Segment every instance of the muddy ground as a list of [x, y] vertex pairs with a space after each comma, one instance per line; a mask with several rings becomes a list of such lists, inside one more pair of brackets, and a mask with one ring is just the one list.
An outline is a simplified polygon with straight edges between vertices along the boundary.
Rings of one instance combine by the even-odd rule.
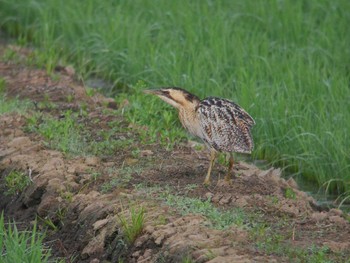
[[[235, 176], [230, 186], [222, 182], [226, 167], [218, 164], [214, 168], [212, 186], [207, 188], [202, 185], [208, 164], [208, 156], [205, 150], [190, 143], [181, 142], [169, 151], [157, 143], [147, 143], [142, 135], [147, 128], [129, 124], [123, 117], [121, 108], [128, 104], [118, 105], [112, 100], [97, 94], [89, 96], [81, 82], [77, 81], [73, 67], [58, 67], [50, 74], [25, 63], [32, 54], [31, 50], [10, 46], [1, 46], [0, 77], [5, 80], [7, 96], [31, 100], [34, 106], [26, 114], [8, 113], [0, 116], [0, 208], [7, 218], [20, 223], [20, 229], [30, 226], [36, 218], [42, 230], [46, 232], [45, 244], [52, 249], [53, 258], [73, 262], [271, 262], [342, 262], [350, 260], [350, 230], [349, 215], [337, 209], [325, 210], [320, 208], [312, 198], [300, 190], [294, 181], [283, 179], [280, 169], [261, 170], [252, 164], [241, 162], [236, 166]], [[91, 136], [87, 142], [102, 140], [98, 131], [116, 129], [112, 140], [123, 142], [117, 145], [112, 153], [69, 155], [53, 149], [41, 135], [28, 129], [28, 121], [32, 115], [38, 113], [58, 119], [64, 119], [63, 113], [69, 109], [80, 114], [77, 121], [83, 123]], [[233, 218], [240, 214], [242, 219], [231, 224], [216, 226], [212, 217], [204, 212], [190, 213], [191, 205], [187, 203], [178, 204], [179, 200], [201, 200], [204, 204], [209, 202], [223, 213], [230, 212]], [[127, 242], [120, 218], [130, 217], [130, 210], [139, 211], [142, 206], [145, 212], [145, 220], [143, 230], [133, 242]], [[6, 194], [5, 179], [12, 171], [19, 171], [31, 177], [31, 183], [24, 190], [11, 195]], [[4, 56], [10, 51], [17, 55], [9, 59]]]

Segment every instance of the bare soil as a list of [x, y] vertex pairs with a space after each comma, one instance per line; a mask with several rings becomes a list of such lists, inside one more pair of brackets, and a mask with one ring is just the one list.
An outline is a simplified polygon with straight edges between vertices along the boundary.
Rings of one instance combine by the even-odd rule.
[[[277, 246], [306, 250], [313, 245], [317, 249], [327, 246], [327, 257], [335, 262], [346, 262], [350, 255], [350, 230], [349, 215], [337, 209], [322, 210], [310, 196], [299, 190], [295, 181], [282, 179], [280, 169], [261, 170], [252, 164], [241, 162], [236, 166], [235, 177], [230, 185], [222, 182], [226, 168], [218, 164], [214, 168], [212, 186], [208, 188], [201, 186], [208, 166], [206, 150], [197, 150], [189, 143], [181, 143], [169, 152], [158, 143], [145, 143], [140, 137], [140, 130], [145, 128], [127, 123], [118, 109], [124, 107], [101, 95], [88, 96], [83, 85], [75, 79], [74, 69], [67, 67], [57, 67], [54, 78], [44, 70], [26, 66], [22, 62], [0, 61], [0, 77], [6, 80], [6, 92], [9, 96], [29, 99], [36, 103], [47, 101], [54, 103], [57, 107], [35, 109], [59, 119], [67, 108], [79, 113], [83, 106], [88, 113], [80, 118], [91, 134], [97, 135], [100, 129], [110, 129], [109, 123], [115, 121], [122, 127], [115, 138], [132, 138], [134, 146], [120, 147], [113, 155], [91, 156], [67, 156], [60, 152], [47, 147], [42, 137], [25, 129], [30, 112], [24, 115], [13, 113], [0, 115], [0, 208], [8, 219], [21, 223], [21, 229], [30, 226], [38, 215], [41, 229], [46, 230], [46, 244], [51, 247], [54, 258], [62, 258], [69, 262], [117, 262], [122, 259], [126, 262], [183, 262], [186, 257], [195, 262], [299, 262], [297, 254], [294, 258], [277, 249], [268, 249], [264, 244], [270, 244], [271, 236], [281, 236]], [[175, 195], [200, 199], [204, 202], [209, 198], [214, 205], [224, 211], [239, 208], [249, 216], [242, 226], [233, 225], [223, 230], [214, 229], [205, 216], [197, 214], [182, 215], [179, 210], [166, 204], [160, 196], [163, 189], [169, 189]], [[127, 217], [130, 207], [145, 207], [146, 214], [144, 230], [133, 244], [126, 244], [119, 218], [123, 215]], [[24, 191], [13, 196], [5, 195], [5, 177], [13, 170], [22, 171], [32, 178], [32, 182]], [[131, 179], [107, 192], [101, 190], [103, 185], [115, 178], [122, 178], [126, 166]], [[12, 49], [25, 58], [31, 54], [31, 50], [2, 46], [0, 52], [1, 58], [5, 49]], [[254, 225], [268, 226], [265, 234], [253, 232]], [[47, 228], [45, 220], [53, 222], [57, 228]], [[92, 173], [99, 173], [98, 179], [92, 179]], [[288, 196], [287, 191], [295, 193], [294, 197]], [[139, 149], [136, 154], [131, 149]]]

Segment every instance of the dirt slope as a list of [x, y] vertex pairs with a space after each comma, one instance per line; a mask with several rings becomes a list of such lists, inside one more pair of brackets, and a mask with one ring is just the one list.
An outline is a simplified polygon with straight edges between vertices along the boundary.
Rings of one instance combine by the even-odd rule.
[[[24, 222], [23, 227], [30, 225], [38, 214], [43, 230], [51, 221], [55, 227], [48, 228], [46, 240], [56, 258], [65, 258], [67, 262], [117, 262], [121, 259], [128, 262], [307, 262], [300, 255], [310, 253], [310, 259], [326, 258], [335, 262], [345, 262], [350, 256], [350, 225], [346, 215], [339, 210], [321, 211], [311, 197], [299, 190], [293, 180], [284, 180], [279, 169], [260, 170], [253, 165], [241, 162], [237, 167], [232, 185], [223, 184], [224, 167], [216, 165], [213, 186], [205, 189], [202, 184], [208, 164], [205, 151], [199, 151], [189, 145], [180, 144], [169, 152], [157, 144], [146, 144], [140, 137], [139, 128], [129, 124], [113, 108], [117, 106], [110, 100], [99, 95], [88, 96], [82, 84], [74, 80], [74, 70], [62, 67], [55, 72], [55, 76], [48, 76], [44, 70], [27, 67], [20, 60], [16, 62], [10, 61], [0, 62], [0, 77], [6, 81], [6, 91], [8, 95], [32, 100], [38, 106], [25, 115], [13, 113], [0, 115], [0, 210], [4, 210], [6, 216], [18, 222]], [[105, 154], [81, 156], [69, 156], [49, 147], [41, 136], [26, 129], [29, 117], [37, 111], [59, 119], [67, 109], [80, 113], [83, 107], [87, 114], [81, 115], [79, 119], [93, 136], [92, 140], [101, 140], [97, 131], [110, 129], [110, 122], [120, 126], [114, 140], [131, 140], [133, 145], [122, 145], [111, 154]], [[186, 213], [174, 203], [187, 198], [196, 198], [205, 203], [208, 199], [217, 208], [234, 213], [244, 213], [241, 221], [225, 228], [215, 227], [211, 219], [203, 213]], [[126, 243], [120, 218], [129, 215], [130, 208], [145, 207], [145, 224], [142, 232], [132, 244]], [[31, 177], [31, 183], [25, 190], [14, 195], [6, 195], [5, 179], [12, 171], [20, 171]], [[30, 51], [8, 46], [25, 60]], [[120, 183], [107, 190], [103, 187], [115, 179]], [[38, 107], [39, 102], [53, 103], [55, 107], [44, 106]], [[171, 202], [166, 197], [177, 196], [178, 200]], [[308, 252], [311, 245], [315, 247], [313, 252]]]

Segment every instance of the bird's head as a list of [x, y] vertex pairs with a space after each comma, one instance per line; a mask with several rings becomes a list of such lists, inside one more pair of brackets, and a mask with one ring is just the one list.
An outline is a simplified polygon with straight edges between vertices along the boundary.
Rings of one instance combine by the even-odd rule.
[[170, 88], [165, 88], [148, 90], [144, 90], [144, 92], [148, 94], [152, 94], [157, 96], [169, 104], [178, 109], [184, 108], [193, 107], [197, 106], [200, 101], [198, 97], [194, 95], [183, 89], [175, 87], [168, 87]]

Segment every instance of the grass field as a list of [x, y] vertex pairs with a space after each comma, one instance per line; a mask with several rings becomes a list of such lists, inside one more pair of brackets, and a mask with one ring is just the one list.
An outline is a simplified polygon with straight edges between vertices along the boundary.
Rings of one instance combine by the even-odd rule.
[[[73, 64], [83, 79], [96, 76], [111, 81], [113, 87], [107, 91], [111, 94], [126, 93], [133, 108], [128, 115], [134, 122], [151, 125], [153, 134], [162, 131], [163, 136], [170, 136], [170, 143], [183, 135], [175, 113], [163, 113], [163, 109], [170, 110], [163, 103], [140, 94], [143, 85], [135, 85], [141, 80], [147, 86], [179, 86], [184, 87], [202, 97], [212, 95], [229, 98], [239, 103], [255, 118], [257, 124], [253, 131], [256, 147], [253, 157], [267, 160], [273, 164], [288, 168], [291, 173], [299, 173], [321, 186], [329, 182], [328, 189], [335, 194], [350, 192], [350, 102], [349, 80], [350, 76], [350, 2], [346, 0], [315, 0], [255, 1], [251, 0], [229, 1], [167, 1], [163, 0], [115, 1], [34, 0], [28, 1], [0, 0], [0, 28], [11, 36], [15, 36], [22, 45], [33, 44], [41, 48], [41, 65], [51, 72], [56, 64]], [[156, 109], [160, 117], [147, 113]], [[177, 128], [170, 132], [175, 123]]]

